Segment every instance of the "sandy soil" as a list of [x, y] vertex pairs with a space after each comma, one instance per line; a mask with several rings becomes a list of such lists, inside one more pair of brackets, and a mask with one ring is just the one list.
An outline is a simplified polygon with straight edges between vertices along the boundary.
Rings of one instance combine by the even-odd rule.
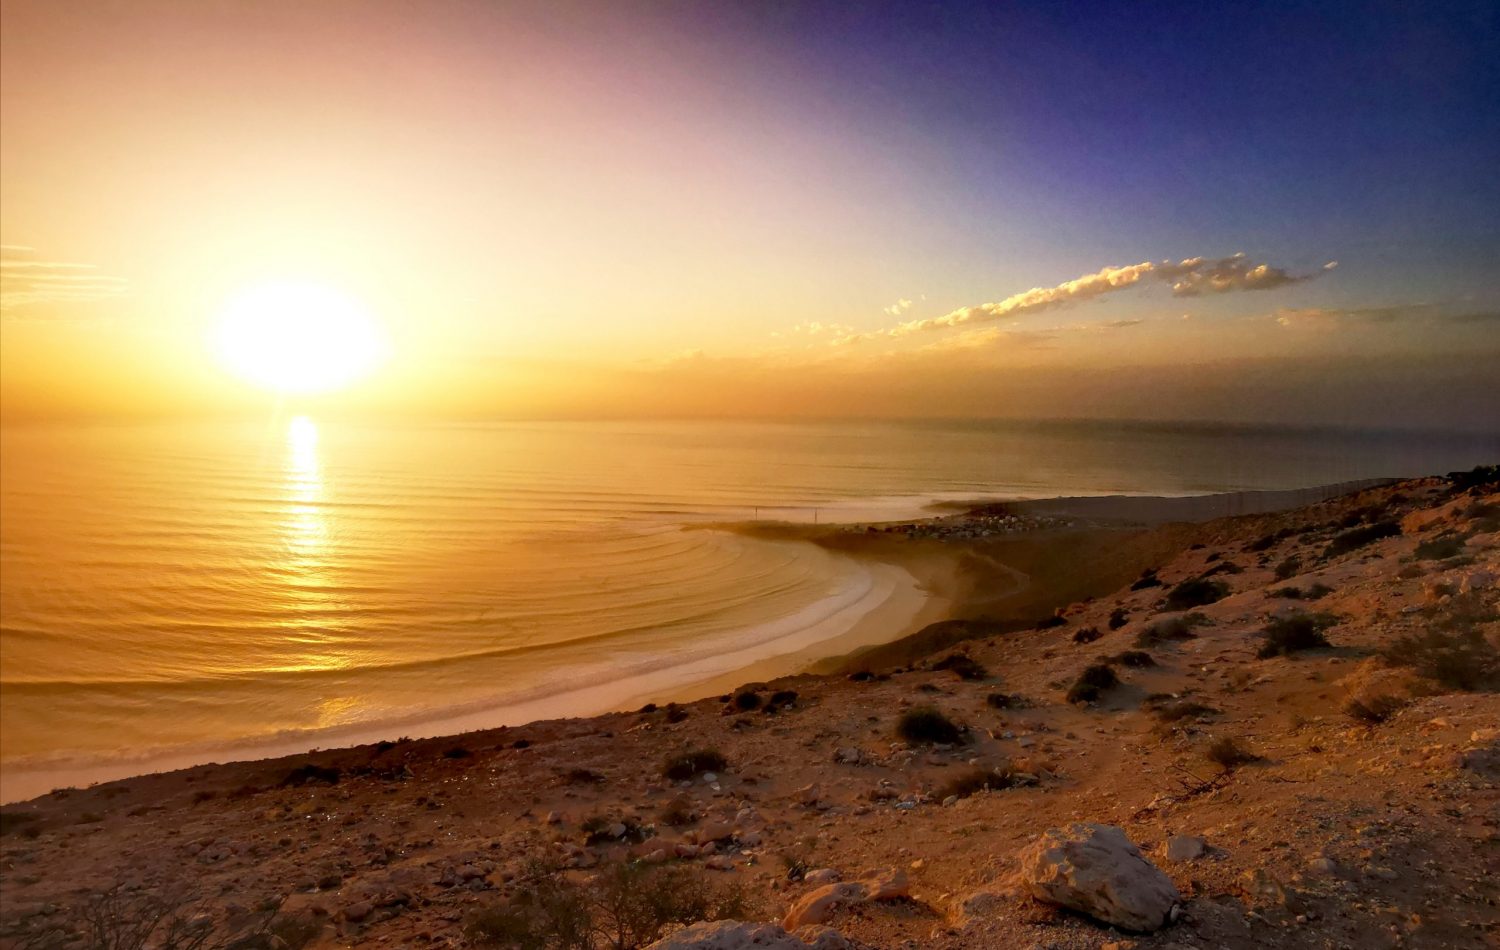
[[[1500, 496], [1458, 492], [1439, 479], [1368, 489], [1292, 511], [1149, 529], [1084, 529], [939, 541], [831, 533], [821, 543], [865, 546], [916, 544], [964, 564], [951, 576], [964, 614], [881, 655], [866, 651], [843, 661], [855, 674], [801, 675], [741, 690], [775, 702], [772, 714], [728, 695], [665, 708], [195, 769], [56, 793], [2, 810], [0, 944], [15, 947], [67, 931], [90, 896], [120, 885], [127, 908], [144, 895], [191, 892], [199, 926], [226, 933], [267, 907], [305, 925], [306, 946], [468, 946], [463, 925], [478, 911], [515, 897], [529, 861], [545, 858], [579, 881], [633, 858], [743, 890], [755, 919], [776, 919], [813, 887], [799, 871], [826, 868], [846, 878], [905, 870], [909, 895], [844, 907], [827, 922], [852, 942], [873, 947], [1487, 947], [1500, 938], [1500, 712], [1495, 651], [1500, 638]], [[1154, 934], [1127, 934], [1023, 896], [1015, 857], [1043, 831], [1078, 820], [1118, 825], [1174, 881], [1183, 898], [1177, 920]], [[1325, 613], [1327, 646], [1260, 658], [1272, 620]], [[958, 744], [909, 743], [897, 735], [904, 712], [931, 705], [964, 730]], [[716, 749], [728, 766], [681, 783], [663, 777], [663, 761], [688, 749]], [[1084, 668], [1107, 662], [1120, 680], [1090, 701], [1068, 702], [1067, 692]], [[974, 766], [1007, 771], [1013, 785], [957, 798], [948, 786]], [[1191, 861], [1167, 861], [1161, 849], [1171, 835], [1202, 836], [1207, 851]], [[1210, 759], [1211, 746], [1228, 738], [1251, 757], [1228, 766]], [[937, 667], [958, 637], [970, 679]], [[1153, 626], [1195, 614], [1178, 640], [1153, 638]], [[1009, 628], [1051, 616], [1059, 597], [1073, 602], [1044, 628]], [[1433, 633], [1425, 651], [1401, 639]], [[1171, 610], [1192, 592], [1209, 602]], [[1149, 666], [1120, 657], [1131, 650], [1149, 655]]]

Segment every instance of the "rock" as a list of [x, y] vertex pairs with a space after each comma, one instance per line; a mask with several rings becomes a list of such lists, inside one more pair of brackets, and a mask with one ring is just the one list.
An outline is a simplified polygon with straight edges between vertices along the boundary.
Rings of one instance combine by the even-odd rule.
[[809, 928], [795, 936], [782, 927], [772, 924], [726, 920], [697, 923], [649, 945], [645, 950], [810, 950], [852, 950], [852, 945], [834, 931], [824, 928]]
[[909, 896], [910, 890], [905, 871], [896, 870], [875, 874], [861, 881], [828, 884], [807, 893], [790, 908], [781, 924], [788, 930], [796, 930], [802, 926], [825, 923], [837, 909], [869, 901], [892, 900]]
[[734, 864], [731, 858], [721, 855], [716, 855], [707, 859], [703, 864], [707, 869], [721, 871], [732, 871], [734, 868]]
[[1206, 849], [1206, 842], [1203, 837], [1186, 835], [1174, 835], [1167, 839], [1163, 849], [1163, 855], [1166, 860], [1176, 863], [1181, 863], [1195, 860], [1203, 855]]
[[1076, 823], [1061, 829], [1051, 829], [1020, 854], [1020, 879], [1027, 892], [1036, 899], [1070, 908], [1122, 929], [1147, 933], [1163, 927], [1180, 896], [1170, 879], [1146, 859], [1118, 827], [1092, 823]]
[[696, 829], [693, 835], [695, 843], [701, 845], [730, 838], [733, 834], [733, 826], [727, 822], [719, 821], [710, 821], [704, 823], [700, 828]]
[[832, 868], [820, 868], [807, 872], [802, 879], [807, 885], [821, 885], [840, 882], [842, 878], [840, 872]]
[[1307, 864], [1308, 871], [1314, 874], [1322, 876], [1332, 876], [1337, 874], [1339, 869], [1337, 862], [1331, 858], [1324, 856], [1318, 856], [1309, 860]]
[[547, 824], [552, 825], [556, 825], [562, 823], [562, 817], [560, 813], [554, 810], [549, 812], [545, 819]]
[[374, 908], [370, 901], [360, 901], [344, 906], [342, 913], [345, 920], [356, 923], [364, 920], [372, 913]]
[[858, 765], [863, 762], [863, 753], [858, 747], [840, 747], [835, 749], [834, 761], [839, 764]]

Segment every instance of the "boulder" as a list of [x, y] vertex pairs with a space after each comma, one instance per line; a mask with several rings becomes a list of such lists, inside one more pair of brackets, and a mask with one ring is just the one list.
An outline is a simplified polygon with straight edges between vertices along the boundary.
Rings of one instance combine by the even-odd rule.
[[1143, 856], [1120, 828], [1096, 823], [1076, 823], [1060, 829], [1051, 829], [1020, 854], [1020, 880], [1027, 893], [1039, 900], [1071, 909], [1125, 930], [1150, 933], [1165, 925], [1180, 895], [1170, 879]]
[[1174, 835], [1167, 839], [1163, 848], [1163, 856], [1167, 861], [1178, 863], [1193, 861], [1204, 854], [1206, 849], [1206, 842], [1204, 838], [1198, 836], [1184, 835]]
[[645, 950], [811, 950], [851, 950], [851, 944], [835, 932], [824, 928], [809, 929], [795, 936], [776, 924], [724, 920], [697, 923], [649, 945]]
[[878, 873], [859, 881], [827, 884], [808, 892], [789, 909], [782, 922], [786, 930], [796, 930], [801, 927], [825, 923], [838, 909], [869, 901], [893, 900], [909, 896], [910, 888], [905, 871], [896, 870]]

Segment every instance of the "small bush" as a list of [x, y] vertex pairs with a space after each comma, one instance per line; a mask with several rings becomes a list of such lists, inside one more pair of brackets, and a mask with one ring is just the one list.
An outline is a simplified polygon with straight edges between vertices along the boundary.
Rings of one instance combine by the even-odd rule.
[[1096, 627], [1085, 627], [1076, 631], [1073, 636], [1073, 642], [1080, 644], [1086, 644], [1096, 641], [1101, 638], [1102, 634]]
[[691, 823], [694, 819], [691, 800], [685, 795], [678, 795], [662, 807], [658, 814], [658, 819], [664, 824], [675, 827], [683, 826]]
[[1486, 687], [1500, 678], [1500, 654], [1477, 627], [1449, 632], [1431, 629], [1420, 634], [1401, 637], [1383, 651], [1383, 657], [1392, 664], [1410, 667], [1421, 676], [1435, 681], [1450, 690], [1475, 691]]
[[1153, 694], [1146, 699], [1143, 705], [1155, 718], [1164, 723], [1173, 723], [1188, 719], [1196, 719], [1219, 713], [1217, 709], [1192, 700], [1181, 699], [1168, 694]]
[[1272, 596], [1285, 599], [1304, 600], [1318, 600], [1333, 592], [1333, 588], [1321, 583], [1315, 583], [1305, 590], [1294, 586], [1281, 587], [1270, 592]]
[[1112, 668], [1105, 664], [1095, 664], [1084, 669], [1067, 692], [1066, 699], [1069, 703], [1095, 702], [1103, 691], [1115, 687], [1119, 682], [1118, 677]]
[[934, 663], [932, 667], [933, 671], [953, 671], [960, 679], [972, 681], [982, 680], [988, 678], [989, 674], [986, 668], [967, 654], [959, 652], [955, 652]]
[[1415, 549], [1415, 557], [1419, 560], [1441, 560], [1457, 556], [1463, 553], [1465, 545], [1464, 539], [1455, 535], [1448, 535], [1443, 537], [1421, 542]]
[[1123, 608], [1116, 608], [1110, 614], [1107, 625], [1110, 630], [1116, 630], [1125, 625], [1128, 621], [1128, 612]]
[[699, 749], [685, 753], [668, 757], [663, 766], [663, 773], [665, 777], [674, 781], [685, 781], [707, 772], [722, 772], [728, 768], [728, 760], [715, 749]]
[[1133, 644], [1137, 647], [1150, 647], [1170, 642], [1192, 639], [1197, 636], [1192, 630], [1207, 621], [1199, 614], [1191, 614], [1186, 616], [1159, 621], [1137, 634]]
[[1459, 492], [1477, 488], [1486, 489], [1493, 488], [1500, 484], [1500, 465], [1482, 465], [1470, 470], [1461, 472], [1450, 472], [1447, 477], [1450, 482], [1453, 491]]
[[1341, 532], [1332, 539], [1322, 552], [1321, 557], [1326, 559], [1346, 554], [1379, 540], [1400, 535], [1401, 531], [1398, 523], [1389, 521], [1362, 526]]
[[1048, 629], [1066, 625], [1066, 618], [1059, 614], [1055, 614], [1036, 624], [1036, 629]]
[[561, 775], [560, 780], [562, 784], [572, 786], [577, 785], [600, 784], [606, 781], [606, 776], [599, 772], [588, 768], [576, 767], [568, 770]]
[[1191, 579], [1181, 582], [1170, 590], [1164, 604], [1164, 609], [1170, 611], [1179, 611], [1214, 603], [1228, 595], [1231, 589], [1225, 582], [1200, 579]]
[[929, 706], [912, 707], [903, 713], [898, 720], [896, 730], [899, 737], [910, 744], [959, 744], [965, 739], [961, 729], [936, 708]]
[[772, 694], [768, 701], [768, 705], [774, 707], [785, 707], [795, 705], [799, 697], [798, 691], [790, 690], [778, 690]]
[[703, 876], [683, 867], [658, 867], [623, 863], [610, 865], [584, 883], [575, 881], [557, 869], [538, 865], [529, 870], [507, 899], [484, 907], [469, 915], [463, 933], [473, 945], [517, 950], [588, 949], [632, 950], [658, 940], [671, 925], [744, 917], [747, 909], [742, 893], [734, 887], [714, 888]]
[[1157, 665], [1150, 654], [1139, 650], [1132, 650], [1118, 654], [1111, 658], [1111, 662], [1115, 662], [1127, 667], [1140, 668], [1153, 667]]
[[1327, 647], [1331, 645], [1322, 632], [1337, 623], [1337, 618], [1329, 614], [1297, 613], [1274, 619], [1261, 631], [1266, 641], [1256, 655], [1262, 659], [1283, 655], [1289, 656], [1296, 652]]
[[1162, 586], [1161, 581], [1156, 577], [1157, 569], [1153, 568], [1149, 568], [1144, 571], [1138, 580], [1133, 583], [1130, 588], [1131, 591], [1138, 591], [1156, 587]]
[[689, 718], [689, 712], [677, 703], [669, 703], [665, 709], [665, 719], [670, 724], [674, 724], [679, 723]]
[[1300, 571], [1302, 564], [1302, 559], [1297, 556], [1290, 556], [1281, 561], [1274, 570], [1274, 577], [1278, 580], [1285, 580], [1295, 575]]
[[940, 800], [952, 797], [967, 798], [982, 791], [997, 790], [1008, 788], [1015, 784], [1014, 772], [1007, 766], [996, 769], [989, 769], [976, 767], [962, 773], [948, 781], [939, 791], [937, 796]]
[[1211, 762], [1226, 770], [1231, 770], [1260, 758], [1235, 738], [1226, 736], [1211, 741], [1205, 750], [1205, 757]]
[[734, 695], [732, 702], [735, 707], [742, 711], [752, 711], [761, 707], [763, 701], [759, 694], [751, 691], [743, 691]]
[[1353, 718], [1367, 724], [1374, 725], [1385, 722], [1405, 705], [1404, 701], [1396, 696], [1383, 694], [1367, 697], [1355, 697], [1348, 700], [1344, 707], [1344, 711]]
[[1021, 704], [1019, 697], [1004, 693], [995, 692], [986, 695], [986, 702], [991, 708], [1000, 709], [1018, 708]]
[[280, 787], [296, 787], [304, 785], [310, 782], [323, 782], [329, 784], [337, 784], [341, 777], [341, 771], [337, 768], [322, 767], [314, 764], [305, 764], [290, 771], [280, 782]]
[[451, 759], [465, 759], [472, 756], [471, 751], [464, 747], [460, 746], [456, 746], [445, 750], [442, 754], [444, 758]]

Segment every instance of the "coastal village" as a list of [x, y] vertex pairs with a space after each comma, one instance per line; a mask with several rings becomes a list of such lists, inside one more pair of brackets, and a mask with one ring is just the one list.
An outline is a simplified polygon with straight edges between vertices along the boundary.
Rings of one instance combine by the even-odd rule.
[[[1047, 949], [1495, 947], [1500, 944], [1500, 502], [1494, 469], [1373, 487], [1298, 509], [1173, 527], [1174, 554], [1129, 570], [1134, 580], [1091, 599], [1060, 603], [1019, 631], [1000, 603], [957, 616], [966, 638], [909, 664], [848, 661], [839, 673], [748, 684], [720, 697], [441, 738], [403, 739], [276, 760], [213, 765], [56, 792], [0, 810], [0, 947], [354, 947]], [[856, 529], [984, 548], [991, 535], [1073, 529], [1067, 518], [1022, 516], [996, 509], [954, 519]]]

